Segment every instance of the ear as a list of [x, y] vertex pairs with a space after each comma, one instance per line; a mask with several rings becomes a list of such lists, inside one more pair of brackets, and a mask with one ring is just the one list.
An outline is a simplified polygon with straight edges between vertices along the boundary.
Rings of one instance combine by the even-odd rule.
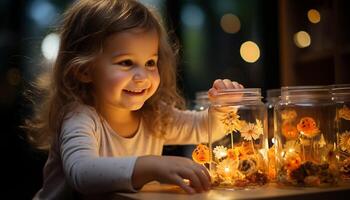
[[82, 82], [84, 83], [88, 83], [92, 82], [92, 79], [90, 67], [86, 67], [85, 69], [78, 70], [77, 75], [77, 79]]

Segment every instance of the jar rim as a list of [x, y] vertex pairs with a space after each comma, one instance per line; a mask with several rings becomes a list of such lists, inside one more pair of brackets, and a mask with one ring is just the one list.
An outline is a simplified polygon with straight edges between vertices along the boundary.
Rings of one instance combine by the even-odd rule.
[[260, 96], [261, 94], [261, 89], [259, 88], [242, 88], [240, 89], [224, 89], [218, 90], [218, 93], [219, 95], [232, 94], [240, 93], [245, 94], [255, 94]]
[[331, 94], [330, 86], [328, 85], [308, 85], [306, 86], [289, 86], [281, 87], [281, 99], [284, 100], [302, 101], [306, 101], [318, 99], [331, 99], [332, 95]]
[[218, 90], [218, 96], [220, 96], [223, 98], [215, 99], [211, 99], [211, 102], [220, 103], [228, 103], [232, 102], [232, 103], [236, 102], [247, 101], [260, 101], [262, 98], [261, 93], [261, 89], [259, 88], [244, 88], [240, 89], [224, 89]]
[[301, 91], [299, 92], [304, 91], [328, 91], [330, 90], [330, 86], [326, 85], [310, 85], [308, 86], [285, 86], [281, 87], [281, 91], [282, 93], [288, 91]]

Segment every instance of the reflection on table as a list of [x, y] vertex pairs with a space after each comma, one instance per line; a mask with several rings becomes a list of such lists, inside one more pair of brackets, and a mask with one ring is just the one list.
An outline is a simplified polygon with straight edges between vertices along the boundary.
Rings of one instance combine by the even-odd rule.
[[350, 183], [342, 183], [335, 187], [327, 188], [297, 187], [281, 187], [274, 183], [270, 183], [262, 187], [254, 189], [236, 190], [213, 189], [207, 192], [190, 195], [185, 193], [182, 189], [177, 186], [157, 183], [158, 182], [152, 182], [144, 186], [140, 192], [136, 193], [115, 193], [97, 197], [90, 197], [86, 199], [90, 199], [131, 200], [142, 199], [157, 200], [157, 199], [164, 200], [199, 200], [216, 199], [220, 200], [247, 199], [283, 199], [287, 200], [292, 199], [315, 199], [319, 200], [326, 199], [347, 199], [350, 195]]

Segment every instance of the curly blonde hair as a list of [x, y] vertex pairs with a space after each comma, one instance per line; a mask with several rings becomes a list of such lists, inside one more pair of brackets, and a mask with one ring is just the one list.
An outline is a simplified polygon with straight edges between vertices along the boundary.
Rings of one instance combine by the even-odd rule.
[[170, 43], [167, 32], [156, 14], [137, 1], [131, 0], [80, 0], [73, 4], [64, 14], [62, 23], [59, 29], [60, 37], [60, 46], [57, 57], [52, 70], [48, 74], [45, 79], [40, 79], [37, 83], [36, 88], [39, 89], [43, 102], [38, 103], [35, 107], [34, 114], [30, 119], [26, 120], [25, 127], [27, 128], [29, 140], [37, 149], [48, 150], [52, 140], [60, 131], [60, 127], [64, 117], [74, 107], [78, 104], [83, 104], [94, 106], [94, 102], [90, 84], [79, 81], [77, 75], [88, 69], [97, 54], [102, 51], [103, 45], [106, 38], [112, 34], [135, 28], [139, 28], [145, 30], [156, 30], [159, 37], [159, 58], [158, 65], [160, 77], [160, 84], [156, 93], [149, 99], [145, 102], [144, 106], [140, 109], [142, 117], [146, 122], [147, 127], [154, 133], [158, 133], [162, 134], [171, 120], [171, 112], [173, 107], [184, 108], [185, 103], [178, 90], [176, 80], [177, 73], [176, 67], [178, 48]]

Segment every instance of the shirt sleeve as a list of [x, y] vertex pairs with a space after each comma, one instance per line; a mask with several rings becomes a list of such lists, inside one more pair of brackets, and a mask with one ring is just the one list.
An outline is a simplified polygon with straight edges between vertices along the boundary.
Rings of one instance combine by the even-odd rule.
[[200, 111], [191, 111], [187, 110], [185, 111], [174, 109], [173, 112], [173, 119], [170, 125], [167, 130], [165, 138], [165, 144], [189, 144], [208, 143], [208, 110]]
[[59, 138], [60, 150], [65, 176], [69, 184], [75, 189], [83, 194], [93, 194], [105, 192], [120, 191], [136, 191], [132, 186], [131, 179], [136, 159], [136, 157], [99, 157], [98, 136], [96, 125], [97, 123], [94, 118], [83, 112], [78, 112], [72, 114], [69, 118], [64, 120]]

